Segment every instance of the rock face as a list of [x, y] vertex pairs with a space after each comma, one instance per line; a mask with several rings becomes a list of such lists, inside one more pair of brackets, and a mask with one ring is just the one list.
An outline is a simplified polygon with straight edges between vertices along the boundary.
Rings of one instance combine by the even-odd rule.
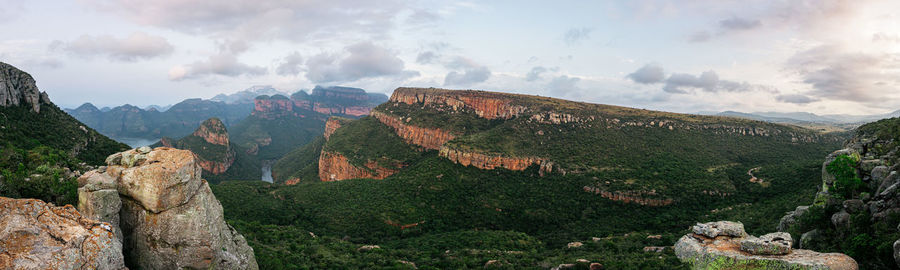
[[293, 111], [294, 106], [292, 101], [286, 97], [281, 95], [267, 96], [263, 95], [256, 98], [254, 102], [254, 108], [251, 114], [260, 118], [269, 119], [275, 119], [281, 117], [293, 115], [298, 115]]
[[229, 138], [225, 124], [217, 118], [210, 118], [202, 123], [192, 134], [201, 138], [207, 142], [211, 144], [227, 146], [230, 144]]
[[[549, 162], [545, 159], [534, 157], [509, 157], [462, 151], [443, 146], [439, 151], [439, 155], [446, 158], [455, 163], [467, 166], [473, 166], [481, 169], [485, 169], [489, 170], [497, 168], [502, 168], [520, 171], [525, 169], [534, 164], [541, 165]], [[541, 166], [542, 173], [552, 167], [545, 166]]]
[[395, 168], [388, 168], [380, 166], [377, 161], [369, 161], [364, 164], [364, 167], [359, 167], [354, 165], [349, 162], [348, 158], [339, 153], [324, 151], [320, 154], [319, 165], [319, 176], [321, 181], [336, 181], [360, 178], [379, 179], [383, 179], [399, 171], [401, 164], [395, 163]]
[[471, 90], [463, 91], [451, 91], [439, 89], [399, 88], [395, 90], [390, 99], [391, 102], [400, 102], [408, 104], [433, 105], [448, 106], [454, 110], [471, 109], [480, 117], [488, 119], [509, 119], [524, 113], [527, 108], [524, 106], [512, 104], [513, 100], [507, 95], [492, 92]]
[[851, 257], [838, 253], [820, 253], [808, 250], [790, 250], [791, 238], [782, 234], [769, 234], [759, 238], [749, 236], [744, 232], [742, 223], [722, 221], [694, 225], [691, 233], [684, 236], [675, 244], [675, 253], [681, 261], [691, 264], [694, 269], [839, 269], [858, 269], [857, 263]]
[[228, 132], [223, 122], [216, 118], [210, 118], [203, 122], [192, 134], [180, 139], [176, 140], [166, 137], [162, 138], [157, 145], [174, 148], [190, 150], [196, 154], [197, 158], [197, 162], [203, 170], [214, 175], [218, 175], [227, 171], [235, 161], [236, 157], [236, 153], [230, 141]]
[[0, 268], [5, 269], [125, 269], [120, 241], [116, 239], [110, 224], [82, 216], [73, 206], [56, 207], [35, 199], [13, 199], [0, 197], [0, 251]]
[[[258, 269], [252, 250], [241, 235], [224, 222], [222, 207], [212, 193], [206, 181], [201, 179], [201, 169], [194, 155], [189, 151], [163, 147], [152, 149], [144, 147], [111, 155], [107, 160], [108, 167], [86, 173], [79, 181], [79, 209], [95, 218], [109, 220], [116, 219], [120, 220], [119, 228], [123, 237], [124, 254], [128, 267], [143, 269]], [[118, 202], [112, 194], [113, 190], [117, 192]]]
[[339, 128], [342, 126], [343, 122], [347, 121], [341, 118], [335, 117], [330, 117], [326, 122], [325, 126], [325, 130], [323, 134], [326, 140]]
[[6, 63], [0, 62], [0, 106], [29, 106], [34, 113], [39, 113], [41, 103], [47, 104], [51, 104], [46, 92], [39, 91], [32, 76], [21, 70]]
[[668, 198], [646, 198], [647, 195], [653, 196], [658, 195], [652, 191], [609, 191], [599, 187], [593, 186], [584, 186], [583, 189], [585, 192], [597, 194], [604, 198], [625, 203], [633, 203], [646, 206], [663, 206], [672, 204], [675, 200]]
[[436, 150], [440, 149], [442, 145], [456, 137], [457, 136], [446, 130], [424, 128], [405, 124], [403, 121], [395, 117], [377, 111], [372, 113], [372, 116], [376, 117], [381, 123], [393, 128], [396, 134], [403, 139], [406, 143], [419, 146], [431, 150]]

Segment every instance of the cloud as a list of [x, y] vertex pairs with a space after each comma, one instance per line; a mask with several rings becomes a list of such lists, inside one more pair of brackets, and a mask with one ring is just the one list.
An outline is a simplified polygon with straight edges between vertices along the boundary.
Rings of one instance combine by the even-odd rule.
[[488, 68], [482, 65], [478, 64], [471, 60], [463, 57], [456, 57], [455, 59], [444, 65], [448, 68], [456, 70], [450, 72], [445, 76], [444, 85], [447, 86], [465, 86], [486, 81], [491, 77], [492, 73]]
[[859, 102], [877, 102], [895, 93], [897, 88], [900, 84], [900, 54], [890, 54], [886, 53], [870, 54], [854, 51], [838, 46], [830, 46], [824, 45], [800, 52], [791, 57], [786, 64], [787, 68], [800, 76], [803, 82], [810, 85], [813, 89], [806, 94], [817, 98], [854, 101]]
[[547, 87], [549, 91], [555, 94], [560, 95], [566, 95], [570, 93], [579, 91], [580, 90], [577, 86], [577, 84], [580, 80], [580, 78], [574, 77], [570, 77], [566, 75], [562, 75], [553, 79], [549, 82]]
[[592, 28], [570, 28], [564, 35], [564, 40], [569, 46], [577, 44], [582, 41], [590, 38], [590, 35], [593, 30]]
[[205, 60], [195, 62], [191, 64], [178, 66], [171, 68], [169, 72], [169, 79], [176, 81], [188, 79], [194, 79], [211, 75], [219, 75], [229, 77], [237, 77], [242, 75], [251, 76], [263, 75], [267, 73], [267, 68], [259, 66], [253, 66], [239, 62], [234, 54], [226, 51], [211, 56]]
[[703, 42], [707, 41], [712, 37], [710, 33], [706, 31], [698, 31], [687, 38], [691, 42]]
[[349, 35], [361, 35], [369, 37], [382, 36], [393, 28], [395, 17], [409, 9], [404, 1], [396, 0], [378, 1], [354, 0], [310, 1], [284, 0], [261, 0], [257, 1], [235, 0], [221, 0], [215, 1], [195, 0], [121, 1], [105, 0], [83, 0], [81, 1], [98, 10], [117, 15], [140, 24], [164, 28], [195, 35], [203, 35], [229, 41], [241, 40], [249, 42], [260, 40], [281, 39], [297, 41], [305, 41], [318, 36], [332, 37], [337, 33]]
[[431, 51], [426, 51], [418, 54], [416, 59], [416, 63], [421, 64], [429, 64], [431, 63], [437, 58], [437, 54]]
[[83, 35], [72, 41], [66, 42], [57, 41], [50, 45], [50, 49], [61, 49], [72, 54], [84, 57], [106, 56], [111, 60], [117, 61], [132, 62], [139, 60], [143, 60], [166, 56], [172, 53], [174, 48], [165, 38], [151, 35], [141, 32], [136, 32], [125, 38], [118, 38], [108, 35], [95, 36]]
[[654, 64], [647, 64], [634, 72], [626, 76], [628, 78], [637, 83], [644, 84], [651, 84], [658, 83], [662, 82], [665, 78], [664, 69]]
[[531, 69], [526, 75], [526, 80], [529, 81], [533, 81], [541, 79], [541, 74], [546, 72], [548, 70], [547, 69], [541, 66], [536, 66]]
[[722, 20], [719, 23], [720, 28], [726, 30], [747, 30], [756, 28], [761, 26], [762, 24], [760, 20], [748, 19], [737, 17], [736, 16], [728, 19]]
[[787, 103], [802, 104], [806, 104], [814, 102], [819, 101], [819, 99], [800, 94], [788, 94], [784, 95], [780, 95], [776, 96], [776, 100], [782, 102]]
[[299, 52], [296, 51], [285, 57], [276, 69], [276, 74], [284, 76], [291, 76], [299, 74], [302, 70], [303, 59]]
[[348, 56], [339, 60], [339, 56], [324, 53], [315, 56], [309, 59], [306, 64], [308, 71], [306, 75], [307, 79], [316, 83], [339, 82], [352, 82], [365, 78], [391, 76], [417, 76], [418, 72], [404, 70], [404, 63], [394, 52], [369, 42], [362, 42], [345, 47]]

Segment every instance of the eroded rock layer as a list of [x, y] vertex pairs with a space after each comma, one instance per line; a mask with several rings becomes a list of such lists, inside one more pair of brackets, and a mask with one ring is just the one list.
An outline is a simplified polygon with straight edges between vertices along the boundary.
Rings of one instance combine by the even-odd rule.
[[383, 179], [397, 172], [402, 165], [396, 164], [395, 168], [389, 168], [383, 167], [375, 161], [369, 161], [365, 163], [364, 167], [359, 167], [351, 164], [348, 158], [339, 153], [324, 151], [320, 154], [319, 165], [319, 176], [321, 181], [336, 181], [361, 178], [378, 179]]
[[442, 145], [456, 137], [454, 134], [446, 130], [424, 128], [406, 124], [396, 117], [379, 112], [372, 112], [372, 116], [376, 117], [381, 123], [393, 128], [396, 134], [409, 144], [411, 144], [423, 147], [427, 149], [436, 150], [440, 149]]

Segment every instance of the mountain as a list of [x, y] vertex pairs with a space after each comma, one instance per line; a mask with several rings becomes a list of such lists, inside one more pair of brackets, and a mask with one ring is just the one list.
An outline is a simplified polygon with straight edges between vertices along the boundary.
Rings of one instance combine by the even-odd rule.
[[192, 134], [176, 140], [165, 136], [151, 147], [168, 147], [189, 150], [197, 156], [197, 161], [202, 169], [206, 179], [213, 184], [224, 180], [235, 179], [257, 179], [261, 170], [258, 160], [247, 155], [246, 150], [231, 143], [230, 137], [227, 129], [223, 122], [217, 118], [210, 118], [202, 123]]
[[[839, 134], [823, 133], [805, 128], [730, 117], [690, 115], [570, 101], [544, 97], [483, 91], [412, 88], [397, 88], [388, 101], [374, 108], [369, 115], [356, 120], [331, 118], [319, 138], [287, 154], [273, 166], [276, 184], [224, 182], [212, 188], [241, 232], [254, 231], [249, 238], [263, 267], [304, 259], [293, 255], [303, 248], [280, 248], [312, 245], [307, 239], [266, 240], [269, 234], [289, 231], [299, 235], [311, 231], [321, 238], [332, 237], [331, 247], [374, 245], [381, 247], [378, 257], [353, 257], [349, 265], [385, 265], [374, 260], [407, 261], [421, 268], [473, 268], [496, 264], [514, 268], [548, 268], [562, 264], [599, 263], [609, 268], [676, 269], [685, 267], [669, 248], [688, 227], [698, 221], [733, 220], [744, 222], [753, 234], [774, 231], [779, 217], [792, 206], [811, 199], [819, 183], [819, 159], [846, 139]], [[337, 262], [312, 261], [323, 267], [337, 267]]]
[[788, 232], [797, 240], [800, 248], [843, 252], [851, 256], [860, 264], [862, 269], [895, 269], [900, 267], [900, 233], [897, 229], [897, 225], [900, 221], [900, 172], [900, 143], [900, 118], [891, 118], [863, 125], [856, 129], [853, 137], [844, 144], [843, 148], [828, 155], [820, 166], [822, 174], [819, 191], [809, 195], [815, 196], [783, 217], [778, 224], [779, 231]]
[[66, 110], [69, 114], [109, 137], [137, 146], [146, 145], [155, 141], [162, 137], [180, 137], [189, 134], [201, 123], [207, 119], [215, 117], [220, 119], [227, 125], [233, 125], [248, 116], [254, 105], [241, 103], [235, 104], [227, 104], [223, 102], [205, 100], [199, 99], [188, 99], [173, 105], [166, 110], [150, 109], [146, 110], [129, 104], [116, 107], [106, 111], [97, 108], [90, 103], [86, 103], [75, 109]]
[[702, 114], [736, 117], [776, 123], [789, 124], [825, 131], [848, 131], [866, 123], [894, 117], [900, 117], [900, 110], [885, 114], [863, 115], [829, 114], [831, 115], [818, 115], [806, 112], [789, 112], [785, 113], [779, 112], [761, 112], [745, 113], [732, 111], [718, 112], [707, 112]]
[[19, 198], [37, 198], [58, 204], [73, 203], [77, 196], [72, 189], [67, 188], [73, 185], [74, 177], [92, 165], [102, 165], [107, 155], [123, 150], [128, 146], [110, 139], [67, 114], [51, 102], [46, 92], [39, 91], [32, 76], [25, 72], [8, 64], [0, 62], [0, 129], [0, 169], [2, 173], [0, 189], [0, 196]]
[[282, 95], [286, 96], [289, 94], [277, 90], [272, 87], [268, 85], [262, 86], [254, 86], [250, 88], [231, 94], [219, 94], [210, 99], [212, 101], [223, 102], [227, 104], [244, 103], [253, 103], [255, 98], [258, 96], [267, 95]]

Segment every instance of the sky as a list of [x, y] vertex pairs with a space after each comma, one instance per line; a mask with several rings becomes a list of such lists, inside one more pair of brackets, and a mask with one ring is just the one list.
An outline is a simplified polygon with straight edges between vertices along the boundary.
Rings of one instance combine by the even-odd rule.
[[810, 112], [820, 114], [876, 114], [900, 110], [900, 0], [664, 1], [640, 0], [620, 1], [485, 1], [255, 0], [155, 0], [0, 0], [0, 60], [29, 72], [57, 105], [70, 108], [89, 101], [100, 107], [127, 104], [140, 106], [173, 104], [187, 98], [209, 98], [220, 93], [232, 93], [257, 85], [269, 85], [288, 93], [321, 85], [351, 86], [388, 94], [402, 86], [471, 89], [539, 95], [580, 101], [686, 113], [733, 110], [738, 111]]

